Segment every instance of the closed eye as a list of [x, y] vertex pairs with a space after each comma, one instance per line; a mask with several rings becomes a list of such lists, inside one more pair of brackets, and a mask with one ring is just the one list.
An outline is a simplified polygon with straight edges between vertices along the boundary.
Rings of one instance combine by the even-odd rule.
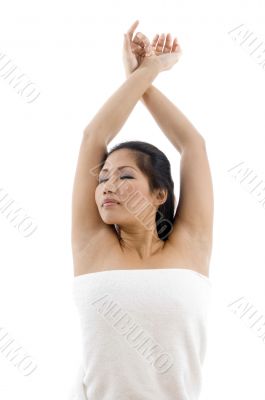
[[[133, 177], [129, 176], [124, 176], [119, 178], [123, 179], [135, 179]], [[99, 184], [107, 180], [108, 179], [100, 179], [99, 182]]]

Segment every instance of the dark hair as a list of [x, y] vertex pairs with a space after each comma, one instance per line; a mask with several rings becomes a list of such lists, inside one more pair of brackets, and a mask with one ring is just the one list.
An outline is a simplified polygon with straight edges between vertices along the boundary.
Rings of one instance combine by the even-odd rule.
[[[165, 202], [159, 206], [156, 215], [156, 223], [157, 233], [160, 239], [166, 241], [172, 230], [174, 219], [174, 208], [175, 204], [174, 187], [174, 183], [171, 174], [171, 168], [169, 160], [164, 153], [155, 146], [149, 143], [141, 141], [127, 141], [115, 145], [109, 152], [105, 154], [102, 160], [102, 167], [106, 160], [111, 153], [120, 149], [128, 149], [134, 152], [137, 167], [141, 170], [148, 180], [151, 193], [156, 189], [165, 189], [167, 192], [167, 198]], [[162, 225], [159, 230], [160, 223]]]

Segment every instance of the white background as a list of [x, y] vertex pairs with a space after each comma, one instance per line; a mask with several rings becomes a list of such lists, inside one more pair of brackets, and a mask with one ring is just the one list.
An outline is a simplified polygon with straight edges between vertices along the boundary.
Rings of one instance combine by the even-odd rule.
[[[157, 33], [168, 32], [177, 37], [183, 50], [182, 58], [171, 70], [159, 75], [153, 83], [190, 119], [206, 140], [214, 187], [215, 203], [214, 230], [214, 243], [209, 274], [213, 285], [208, 334], [208, 348], [205, 363], [201, 400], [264, 399], [265, 343], [227, 305], [243, 296], [260, 315], [265, 316], [265, 274], [264, 235], [265, 209], [254, 194], [227, 171], [241, 162], [256, 173], [259, 179], [265, 181], [264, 141], [265, 131], [264, 109], [265, 93], [265, 70], [259, 63], [264, 56], [253, 53], [241, 44], [237, 36], [229, 32], [242, 24], [260, 43], [265, 40], [264, 17], [264, 3], [259, 0], [210, 2], [180, 1], [147, 2], [139, 1], [64, 1], [51, 2], [10, 1], [0, 8], [0, 54], [4, 53], [35, 84], [41, 95], [30, 104], [0, 75], [0, 186], [35, 222], [37, 229], [28, 239], [0, 212], [0, 324], [37, 364], [37, 369], [29, 376], [24, 376], [0, 351], [0, 399], [11, 400], [17, 398], [31, 400], [62, 400], [67, 398], [79, 364], [81, 345], [78, 314], [72, 299], [73, 270], [70, 239], [72, 187], [78, 153], [83, 130], [104, 102], [121, 86], [125, 79], [122, 61], [123, 34], [137, 18], [140, 22], [137, 31], [141, 31], [151, 38]], [[143, 140], [158, 146], [169, 157], [178, 198], [180, 155], [160, 130], [144, 105], [139, 102], [110, 146], [126, 140]]]

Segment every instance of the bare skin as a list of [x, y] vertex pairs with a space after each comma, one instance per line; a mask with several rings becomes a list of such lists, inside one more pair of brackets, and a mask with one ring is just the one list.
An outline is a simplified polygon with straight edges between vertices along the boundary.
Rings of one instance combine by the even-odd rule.
[[[122, 249], [135, 256], [136, 259], [143, 260], [148, 259], [164, 247], [164, 241], [159, 238], [156, 227], [155, 217], [158, 207], [166, 201], [167, 193], [163, 193], [149, 194], [148, 180], [138, 168], [130, 151], [125, 148], [115, 152], [108, 157], [103, 167], [111, 169], [117, 173], [101, 172], [99, 176], [100, 183], [97, 187], [95, 195], [97, 206], [102, 219], [107, 224], [118, 224], [120, 231], [120, 244]], [[103, 199], [109, 196], [115, 198], [120, 203], [111, 207], [106, 207], [102, 206]], [[127, 193], [142, 194], [137, 199], [135, 195], [129, 197]], [[124, 165], [130, 166], [118, 172], [117, 168]], [[143, 209], [143, 202], [146, 206], [144, 210], [136, 212]], [[129, 178], [122, 181], [121, 179], [128, 176]], [[127, 202], [122, 200], [128, 198]]]
[[[175, 38], [172, 44], [170, 33], [165, 37], [156, 35], [151, 45], [143, 34], [139, 33], [133, 38], [133, 33], [138, 23], [134, 23], [125, 37], [124, 52], [125, 71], [128, 79], [103, 107], [86, 130], [81, 146], [76, 181], [72, 237], [74, 268], [75, 276], [92, 272], [117, 269], [174, 268], [187, 268], [208, 276], [211, 250], [213, 206], [211, 181], [205, 146], [201, 136], [183, 114], [160, 92], [151, 83], [159, 71], [165, 70], [177, 62], [181, 50]], [[181, 176], [182, 180], [179, 205], [172, 232], [166, 242], [162, 241], [156, 233], [155, 216], [155, 208], [165, 201], [166, 193], [149, 194], [146, 177], [138, 170], [128, 169], [118, 172], [118, 166], [127, 165], [137, 168], [132, 156], [124, 149], [111, 154], [106, 161], [111, 167], [107, 180], [99, 184], [91, 180], [88, 172], [98, 161], [105, 150], [104, 143], [108, 144], [123, 124], [138, 99], [143, 101], [163, 131], [182, 156], [181, 165]], [[147, 230], [143, 224], [129, 211], [121, 201], [125, 191], [125, 186], [118, 185], [122, 175], [134, 175], [134, 179], [129, 181], [132, 189], [137, 190], [147, 198], [150, 206], [146, 211], [153, 219], [151, 230]], [[102, 200], [106, 195], [120, 200], [121, 204], [108, 208], [102, 207]], [[173, 51], [172, 56], [166, 57], [157, 63], [155, 57]], [[112, 110], [117, 109], [116, 104], [123, 106], [119, 115], [114, 114]], [[120, 228], [120, 238], [112, 225], [117, 223]], [[95, 189], [95, 199], [89, 198]], [[80, 176], [85, 184], [79, 185]], [[87, 205], [83, 210], [81, 204]], [[97, 136], [90, 131], [97, 132]]]

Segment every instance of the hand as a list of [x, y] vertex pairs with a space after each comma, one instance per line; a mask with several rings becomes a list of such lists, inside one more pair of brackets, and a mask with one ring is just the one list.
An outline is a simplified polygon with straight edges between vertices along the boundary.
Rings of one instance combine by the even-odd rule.
[[[142, 65], [147, 65], [155, 59], [159, 60], [160, 66], [160, 71], [169, 70], [179, 59], [182, 53], [182, 51], [178, 43], [177, 38], [174, 38], [174, 41], [172, 43], [170, 32], [165, 36], [164, 34], [160, 35], [156, 34], [151, 44], [145, 36], [140, 33], [142, 35], [142, 39], [138, 40], [139, 36], [138, 33], [134, 40], [138, 44], [142, 46], [146, 50], [145, 57], [141, 62]], [[134, 51], [139, 52], [138, 48]]]
[[[154, 57], [150, 56], [159, 56], [159, 59], [155, 59], [155, 61], [159, 60], [159, 63], [162, 70], [170, 69], [178, 60], [181, 54], [181, 50], [176, 37], [171, 45], [171, 38], [170, 33], [166, 36], [166, 40], [164, 44], [165, 36], [156, 34], [151, 44], [146, 36], [140, 32], [137, 33], [133, 39], [132, 36], [139, 22], [140, 21], [136, 20], [125, 35], [123, 53], [123, 61], [127, 77], [144, 62], [144, 65], [148, 65], [153, 62]], [[151, 57], [151, 59], [145, 61], [145, 57]]]
[[123, 55], [123, 61], [125, 69], [126, 74], [127, 78], [135, 69], [137, 69], [144, 59], [145, 53], [142, 48], [142, 45], [136, 43], [140, 41], [140, 40], [136, 38], [136, 36], [140, 34], [138, 33], [133, 40], [133, 34], [139, 22], [137, 19], [132, 25], [124, 36]]

